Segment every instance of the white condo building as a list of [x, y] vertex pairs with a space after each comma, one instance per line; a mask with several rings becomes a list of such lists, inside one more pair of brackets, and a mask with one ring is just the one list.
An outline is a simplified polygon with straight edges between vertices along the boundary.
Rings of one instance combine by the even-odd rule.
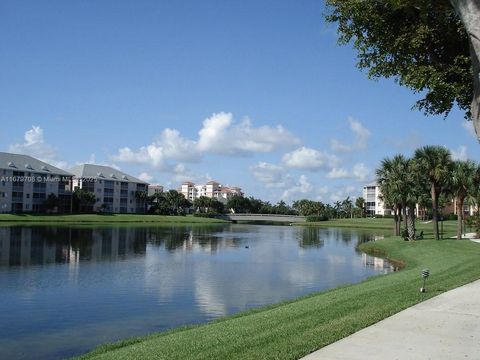
[[148, 183], [120, 171], [111, 167], [91, 164], [83, 164], [68, 170], [74, 174], [73, 183], [73, 189], [81, 189], [86, 190], [95, 194], [96, 201], [93, 207], [93, 211], [100, 211], [103, 205], [104, 211], [116, 213], [144, 213], [146, 208], [145, 201], [138, 198], [138, 192], [143, 192], [147, 195], [148, 187]]
[[363, 197], [365, 201], [365, 214], [368, 216], [383, 215], [389, 215], [392, 213], [391, 209], [386, 209], [383, 201], [381, 198], [381, 194], [380, 187], [375, 183], [371, 183], [363, 186]]
[[0, 152], [0, 213], [21, 212], [32, 212], [36, 213], [45, 212], [45, 202], [49, 195], [54, 194], [58, 200], [57, 212], [70, 212], [71, 196], [71, 186], [72, 174], [39, 160], [27, 155], [15, 154]]
[[214, 181], [210, 181], [205, 184], [201, 185], [196, 185], [189, 181], [182, 183], [179, 192], [183, 194], [185, 198], [192, 202], [196, 199], [202, 196], [213, 198], [223, 203], [225, 203], [232, 197], [236, 195], [243, 196], [243, 193], [239, 187], [230, 187], [224, 186], [219, 183]]

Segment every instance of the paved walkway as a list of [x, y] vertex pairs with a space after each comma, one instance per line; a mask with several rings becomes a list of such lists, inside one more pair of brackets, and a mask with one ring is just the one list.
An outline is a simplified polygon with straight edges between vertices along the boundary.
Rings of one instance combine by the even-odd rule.
[[480, 280], [471, 283], [444, 293], [407, 309], [315, 352], [302, 359], [308, 360], [383, 360], [387, 359], [408, 360], [433, 360], [480, 359]]

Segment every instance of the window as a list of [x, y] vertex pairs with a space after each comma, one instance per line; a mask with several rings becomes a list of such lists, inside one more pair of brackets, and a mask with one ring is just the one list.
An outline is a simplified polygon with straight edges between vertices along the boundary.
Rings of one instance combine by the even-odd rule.
[[27, 200], [28, 199], [30, 198], [30, 194], [27, 193], [26, 196]]
[[25, 207], [28, 211], [30, 207], [30, 205], [28, 204], [26, 204]]

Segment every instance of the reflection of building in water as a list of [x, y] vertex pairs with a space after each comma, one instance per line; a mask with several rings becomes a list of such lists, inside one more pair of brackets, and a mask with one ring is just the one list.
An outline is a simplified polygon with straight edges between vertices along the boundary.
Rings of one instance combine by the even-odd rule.
[[364, 266], [373, 267], [376, 269], [382, 269], [390, 271], [394, 271], [396, 270], [395, 266], [394, 266], [384, 259], [368, 255], [369, 254], [362, 253], [362, 263]]
[[139, 254], [144, 254], [146, 250], [145, 229], [129, 228], [104, 228], [90, 229], [39, 227], [2, 227], [0, 231], [0, 266], [12, 266], [19, 265], [23, 266], [56, 263], [77, 263], [82, 260], [95, 261], [121, 259]]

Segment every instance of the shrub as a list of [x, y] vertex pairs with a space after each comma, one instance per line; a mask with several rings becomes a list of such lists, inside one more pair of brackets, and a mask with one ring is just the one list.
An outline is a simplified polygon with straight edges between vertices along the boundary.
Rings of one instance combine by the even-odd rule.
[[307, 222], [314, 222], [327, 221], [330, 219], [325, 215], [318, 216], [314, 215], [309, 215], [311, 216], [307, 216], [306, 219]]
[[198, 213], [198, 212], [193, 214], [194, 217], [211, 218], [216, 218], [216, 217], [221, 215], [222, 214], [214, 213]]
[[452, 213], [449, 214], [444, 217], [444, 220], [457, 220], [458, 218], [458, 216], [456, 214]]

